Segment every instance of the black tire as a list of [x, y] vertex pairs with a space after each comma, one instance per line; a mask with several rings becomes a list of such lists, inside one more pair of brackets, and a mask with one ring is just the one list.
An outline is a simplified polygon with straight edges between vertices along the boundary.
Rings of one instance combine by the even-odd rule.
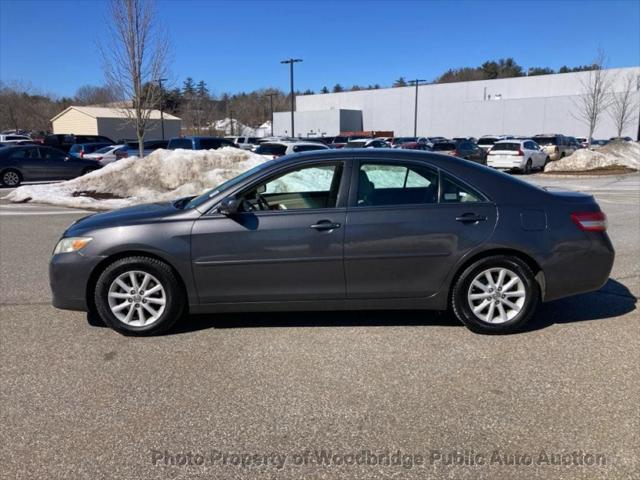
[[[168, 331], [183, 314], [185, 303], [185, 297], [178, 278], [170, 266], [160, 260], [142, 256], [135, 256], [120, 259], [107, 266], [100, 275], [96, 283], [94, 294], [94, 300], [97, 313], [104, 322], [116, 331], [129, 335], [156, 335]], [[140, 326], [135, 326], [125, 323], [117, 318], [109, 306], [108, 295], [111, 285], [119, 276], [129, 271], [138, 271], [150, 274], [158, 279], [165, 291], [165, 303], [164, 310], [158, 319], [148, 325]]]
[[14, 188], [19, 187], [23, 179], [22, 175], [18, 170], [12, 169], [5, 169], [0, 175], [0, 184], [5, 187], [10, 188]]
[[531, 159], [527, 160], [527, 161], [525, 166], [523, 172], [525, 175], [531, 174], [532, 168], [532, 161]]
[[550, 157], [547, 156], [546, 158], [543, 166], [542, 168], [543, 172], [550, 161]]
[[[505, 334], [519, 331], [533, 316], [540, 303], [540, 288], [530, 267], [524, 262], [516, 257], [504, 255], [497, 255], [480, 259], [464, 269], [455, 282], [451, 292], [451, 308], [458, 319], [473, 332], [487, 334]], [[509, 320], [502, 323], [489, 323], [474, 313], [470, 304], [469, 295], [471, 291], [471, 284], [477, 276], [489, 269], [502, 268], [514, 273], [520, 278], [524, 286], [525, 296], [519, 312]]]

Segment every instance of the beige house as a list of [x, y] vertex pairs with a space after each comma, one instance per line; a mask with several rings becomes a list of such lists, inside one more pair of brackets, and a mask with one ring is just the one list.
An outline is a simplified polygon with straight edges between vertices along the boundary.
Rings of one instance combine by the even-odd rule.
[[[136, 139], [136, 133], [133, 123], [126, 113], [128, 109], [80, 106], [71, 106], [66, 109], [51, 119], [54, 134], [97, 135], [107, 136], [115, 141], [122, 139]], [[153, 109], [145, 136], [145, 140], [163, 140], [163, 126], [164, 128], [164, 139], [180, 136], [181, 124], [181, 119], [167, 113], [163, 113], [163, 120], [161, 120], [161, 112]]]

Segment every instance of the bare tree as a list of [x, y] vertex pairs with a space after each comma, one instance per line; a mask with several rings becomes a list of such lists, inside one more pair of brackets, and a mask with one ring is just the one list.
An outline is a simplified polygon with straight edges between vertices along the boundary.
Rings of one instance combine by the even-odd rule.
[[139, 155], [143, 156], [143, 143], [145, 134], [152, 124], [152, 111], [158, 107], [162, 97], [161, 88], [144, 88], [148, 84], [154, 84], [166, 74], [166, 65], [169, 43], [167, 35], [159, 29], [155, 13], [155, 5], [153, 0], [111, 0], [109, 7], [109, 43], [101, 46], [106, 80], [110, 88], [119, 94], [121, 100], [130, 101], [132, 108], [122, 108], [123, 112], [134, 126], [139, 146]]
[[610, 99], [611, 80], [608, 73], [604, 68], [606, 58], [603, 50], [600, 49], [593, 63], [593, 69], [584, 73], [580, 80], [582, 91], [576, 102], [576, 111], [573, 116], [588, 126], [588, 134], [587, 139], [590, 148], [594, 132], [602, 115], [607, 109], [611, 100]]
[[628, 74], [623, 80], [623, 90], [616, 92], [611, 95], [611, 100], [608, 112], [616, 127], [617, 137], [621, 137], [624, 131], [631, 123], [634, 119], [635, 113], [638, 107], [638, 103], [634, 99], [634, 86], [635, 80], [634, 75]]
[[107, 86], [103, 86], [83, 85], [77, 89], [74, 97], [74, 101], [81, 105], [98, 105], [105, 106], [118, 100], [117, 95]]

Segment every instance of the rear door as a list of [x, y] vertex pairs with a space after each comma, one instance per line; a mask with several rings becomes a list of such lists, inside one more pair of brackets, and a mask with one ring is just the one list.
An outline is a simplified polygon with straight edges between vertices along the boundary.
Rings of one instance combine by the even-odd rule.
[[483, 195], [461, 181], [422, 162], [364, 160], [357, 166], [352, 184], [345, 235], [345, 271], [348, 298], [396, 298], [427, 297], [438, 291], [453, 266], [465, 253], [481, 244], [490, 236], [496, 221], [496, 207]]

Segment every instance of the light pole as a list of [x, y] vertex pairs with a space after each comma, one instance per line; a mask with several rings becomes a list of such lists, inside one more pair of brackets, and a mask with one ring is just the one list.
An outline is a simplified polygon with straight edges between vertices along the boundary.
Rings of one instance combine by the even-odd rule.
[[417, 137], [417, 128], [418, 106], [418, 86], [422, 83], [427, 81], [423, 79], [416, 79], [408, 82], [408, 83], [416, 85], [415, 86], [415, 95], [414, 118], [414, 137]]
[[291, 137], [295, 139], [294, 114], [295, 107], [294, 88], [294, 78], [293, 67], [294, 63], [302, 62], [302, 59], [297, 59], [291, 58], [287, 60], [283, 60], [279, 63], [284, 64], [290, 64], [290, 77], [291, 111]]
[[164, 103], [164, 95], [162, 87], [162, 82], [168, 80], [165, 78], [160, 78], [156, 80], [158, 83], [160, 91], [161, 97], [160, 104], [161, 124], [162, 136], [162, 140], [165, 140], [164, 119], [163, 113]]
[[265, 94], [270, 98], [270, 110], [271, 114], [270, 118], [271, 126], [271, 137], [273, 137], [274, 133], [274, 127], [273, 123], [274, 119], [273, 113], [274, 115], [273, 102], [273, 97], [277, 95], [274, 93]]

